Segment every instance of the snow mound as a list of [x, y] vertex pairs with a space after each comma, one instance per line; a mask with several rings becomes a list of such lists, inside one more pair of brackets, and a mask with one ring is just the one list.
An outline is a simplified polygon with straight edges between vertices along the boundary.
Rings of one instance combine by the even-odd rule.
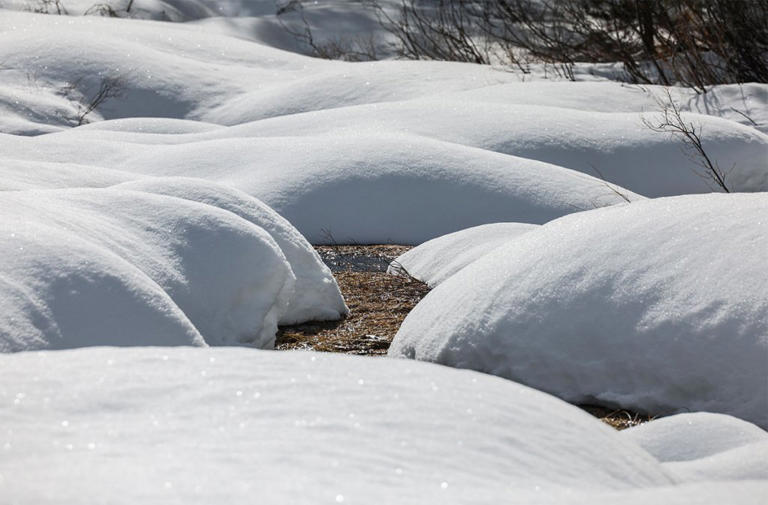
[[[73, 162], [131, 174], [137, 179], [147, 176], [180, 176], [200, 178], [234, 187], [266, 203], [295, 226], [311, 243], [346, 242], [369, 243], [418, 243], [471, 226], [504, 221], [543, 223], [572, 212], [624, 202], [624, 198], [642, 198], [629, 191], [609, 185], [596, 178], [549, 164], [408, 134], [362, 133], [292, 137], [234, 137], [207, 139], [211, 135], [218, 135], [219, 130], [201, 134], [172, 135], [79, 128], [70, 132], [32, 138], [0, 136], [0, 147], [8, 156], [52, 162]], [[95, 174], [83, 182], [95, 186], [108, 176]]]
[[[313, 243], [340, 241], [416, 243], [472, 226], [507, 221], [539, 224], [572, 212], [615, 204], [629, 198], [711, 191], [693, 171], [696, 166], [680, 149], [680, 140], [650, 131], [641, 122], [661, 88], [643, 90], [607, 82], [531, 84], [519, 81], [521, 76], [486, 66], [443, 62], [393, 61], [351, 63], [310, 58], [249, 40], [247, 24], [275, 23], [275, 5], [268, 2], [175, 2], [147, 0], [135, 4], [136, 17], [199, 20], [192, 24], [75, 16], [53, 16], [4, 10], [0, 20], [0, 57], [3, 82], [0, 86], [0, 131], [16, 135], [0, 135], [0, 174], [11, 172], [0, 184], [3, 189], [106, 186], [145, 176], [191, 176], [229, 185], [263, 201], [294, 224]], [[732, 167], [727, 183], [736, 191], [768, 190], [768, 136], [763, 134], [767, 85], [752, 84], [741, 87], [713, 87], [705, 98], [688, 91], [672, 90], [689, 120], [701, 124], [705, 149], [723, 168]], [[371, 20], [357, 19], [361, 6], [331, 0], [308, 6], [307, 15], [328, 22], [343, 13], [353, 31]], [[19, 161], [40, 162], [40, 169], [2, 168]], [[87, 1], [71, 0], [72, 14], [89, 7]], [[612, 186], [585, 175], [604, 177]], [[746, 126], [750, 116], [758, 127]]]
[[622, 435], [642, 447], [661, 462], [672, 472], [688, 480], [732, 480], [743, 479], [768, 480], [768, 433], [750, 423], [723, 414], [696, 413], [694, 414], [681, 414], [653, 421], [624, 431]]
[[50, 189], [80, 187], [106, 187], [134, 179], [136, 175], [115, 170], [73, 163], [65, 163], [21, 160], [4, 158], [0, 160], [0, 191], [5, 191], [35, 189]]
[[109, 251], [29, 217], [11, 222], [3, 213], [1, 225], [0, 253], [4, 259], [0, 265], [0, 310], [4, 316], [0, 320], [0, 352], [13, 352], [37, 349], [57, 349], [97, 345], [184, 345], [205, 346], [204, 339], [161, 287], [135, 266]]
[[471, 263], [508, 241], [518, 236], [538, 228], [536, 225], [520, 223], [492, 223], [462, 230], [430, 240], [406, 252], [391, 263], [387, 272], [396, 275], [405, 273], [418, 279], [432, 287], [436, 286]]
[[[552, 165], [408, 135], [367, 135], [223, 139], [177, 145], [151, 146], [115, 165], [125, 171], [136, 171], [137, 175], [194, 176], [230, 185], [262, 200], [293, 224], [312, 243], [395, 243], [414, 244], [461, 229], [490, 222], [511, 221], [542, 223], [575, 211], [619, 203], [624, 201], [600, 180]], [[642, 198], [627, 191], [630, 198]]]
[[686, 87], [636, 86], [613, 81], [582, 82], [560, 81], [537, 81], [534, 86], [524, 82], [498, 84], [482, 88], [445, 94], [452, 98], [501, 104], [531, 105], [610, 113], [651, 113], [659, 108], [657, 99], [663, 99], [668, 91], [682, 111], [724, 118], [748, 126], [752, 126], [764, 133], [768, 133], [768, 96], [765, 84], [751, 83], [712, 86], [703, 94]]
[[[218, 107], [222, 100], [242, 94], [257, 82], [273, 86], [306, 69], [317, 65], [313, 59], [275, 49], [248, 41], [166, 23], [94, 17], [67, 17], [3, 11], [0, 17], [0, 59], [3, 63], [4, 88], [0, 90], [0, 105], [18, 118], [17, 123], [25, 121], [43, 125], [43, 130], [70, 128], [81, 123], [106, 119], [136, 117], [156, 117], [201, 119], [207, 109]], [[95, 102], [101, 91], [105, 99]], [[95, 103], [96, 107], [88, 113], [89, 106]]]
[[438, 286], [407, 316], [390, 349], [390, 355], [426, 360], [463, 368], [470, 368], [513, 379], [577, 403], [600, 403], [660, 414], [699, 410], [730, 414], [768, 427], [768, 385], [765, 380], [765, 366], [768, 359], [768, 273], [764, 260], [768, 245], [767, 194], [762, 194], [698, 195], [656, 199], [575, 214], [553, 221], [496, 249]]
[[[0, 494], [13, 503], [123, 503], [176, 501], [186, 503], [335, 503], [400, 503], [488, 503], [511, 496], [525, 502], [547, 496], [551, 501], [578, 490], [589, 492], [647, 489], [675, 483], [650, 455], [591, 416], [544, 393], [489, 376], [418, 363], [310, 353], [278, 353], [241, 349], [128, 349], [100, 348], [51, 353], [28, 353], [0, 356], [0, 397], [11, 403], [4, 417]], [[32, 467], [46, 476], [44, 483], [30, 476]]]
[[[610, 113], [545, 106], [497, 103], [454, 97], [430, 97], [388, 103], [359, 105], [270, 118], [233, 127], [226, 135], [268, 136], [334, 134], [344, 135], [366, 129], [381, 131], [402, 132], [545, 162], [603, 178], [607, 181], [648, 197], [669, 196], [688, 193], [703, 193], [717, 190], [698, 174], [702, 169], [678, 136], [655, 132], [643, 124], [644, 119], [652, 123], [657, 120], [657, 113]], [[731, 191], [768, 191], [768, 170], [764, 167], [768, 154], [768, 136], [751, 127], [713, 116], [685, 113], [682, 119], [700, 129], [703, 146], [713, 161], [727, 172]]]
[[290, 223], [261, 201], [233, 188], [197, 179], [173, 177], [171, 178], [151, 178], [120, 184], [117, 188], [172, 196], [213, 206], [233, 213], [262, 228], [270, 234], [285, 256], [296, 278], [294, 293], [287, 311], [280, 318], [280, 324], [292, 324], [313, 320], [335, 320], [349, 312], [337, 284], [331, 272], [313, 248], [306, 240]]
[[[4, 297], [11, 301], [2, 333], [3, 351], [102, 345], [129, 345], [204, 344], [228, 344], [247, 343], [261, 347], [272, 347], [278, 322], [292, 295], [294, 277], [282, 252], [266, 231], [233, 214], [205, 205], [170, 197], [131, 191], [100, 189], [73, 189], [65, 190], [5, 192], [0, 195], [3, 234], [2, 243], [7, 252], [3, 266]], [[79, 245], [73, 253], [66, 243]], [[187, 337], [180, 341], [179, 332]]]
[[708, 413], [686, 413], [659, 419], [623, 431], [622, 435], [638, 444], [661, 462], [688, 461], [710, 456], [746, 445], [768, 441], [768, 433], [751, 423], [727, 415]]

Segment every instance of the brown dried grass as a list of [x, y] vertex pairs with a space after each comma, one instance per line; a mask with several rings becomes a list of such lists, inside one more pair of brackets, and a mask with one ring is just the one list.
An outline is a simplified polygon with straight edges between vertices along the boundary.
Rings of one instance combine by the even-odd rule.
[[279, 328], [276, 344], [276, 349], [309, 349], [317, 351], [334, 352], [367, 355], [384, 355], [405, 317], [430, 289], [426, 285], [416, 280], [398, 276], [389, 275], [384, 272], [337, 272], [335, 275], [351, 313], [341, 321], [313, 322]]

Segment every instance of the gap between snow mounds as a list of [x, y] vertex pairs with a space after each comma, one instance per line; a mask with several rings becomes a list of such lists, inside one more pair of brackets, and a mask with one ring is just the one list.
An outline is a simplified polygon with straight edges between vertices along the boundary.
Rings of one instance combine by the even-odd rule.
[[315, 322], [280, 327], [276, 340], [276, 349], [283, 350], [308, 349], [321, 351], [368, 355], [385, 355], [394, 336], [406, 316], [430, 289], [426, 285], [414, 279], [389, 275], [385, 271], [387, 266], [398, 254], [408, 250], [409, 246], [375, 245], [362, 246], [352, 245], [335, 245], [331, 246], [315, 246], [326, 263], [334, 272], [345, 300], [351, 310], [347, 316], [337, 321]]
[[[4, 233], [2, 243], [8, 259], [2, 268], [3, 310], [8, 316], [0, 329], [3, 351], [65, 348], [96, 345], [229, 345], [245, 343], [261, 347], [273, 347], [278, 321], [294, 322], [309, 318], [337, 318], [347, 310], [332, 275], [299, 233], [270, 209], [247, 195], [200, 181], [171, 180], [175, 193], [188, 199], [117, 189], [75, 189], [5, 192], [0, 195]], [[310, 292], [295, 296], [294, 287], [298, 277], [272, 234], [285, 246], [301, 281]], [[167, 182], [157, 180], [143, 187], [160, 193]], [[250, 222], [213, 204], [243, 214]], [[253, 223], [262, 223], [269, 231]], [[189, 200], [207, 201], [210, 205]]]
[[763, 261], [766, 245], [765, 194], [715, 194], [654, 199], [566, 216], [527, 233], [484, 256], [438, 286], [406, 318], [389, 351], [390, 355], [433, 361], [452, 366], [474, 369], [520, 381], [575, 403], [598, 402], [648, 412], [669, 413], [684, 410], [728, 413], [764, 426], [768, 425], [765, 365], [768, 360], [768, 304], [764, 288], [768, 279]]
[[[407, 256], [410, 246], [374, 245], [337, 245], [328, 246], [315, 246], [321, 256], [334, 273], [350, 312], [346, 317], [336, 321], [314, 322], [279, 327], [275, 346], [276, 350], [311, 350], [323, 352], [338, 352], [357, 355], [382, 356], [386, 354], [395, 335], [405, 317], [429, 291], [429, 286], [399, 270], [397, 276], [384, 272], [395, 259]], [[593, 405], [578, 405], [578, 407], [616, 429], [621, 430], [653, 420], [651, 415], [642, 415], [622, 409], [610, 409]]]

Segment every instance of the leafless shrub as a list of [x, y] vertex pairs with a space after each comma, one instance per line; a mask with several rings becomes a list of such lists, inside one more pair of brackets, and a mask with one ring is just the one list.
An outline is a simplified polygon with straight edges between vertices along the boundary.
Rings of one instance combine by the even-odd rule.
[[382, 24], [399, 41], [401, 55], [410, 58], [489, 63], [496, 59], [508, 65], [524, 69], [531, 60], [548, 65], [564, 77], [573, 78], [573, 67], [576, 62], [621, 62], [628, 80], [638, 83], [671, 85], [683, 84], [704, 93], [710, 84], [734, 82], [768, 82], [768, 4], [763, 0], [402, 0], [397, 15], [392, 17], [376, 0], [370, 0]]
[[68, 99], [76, 104], [77, 111], [73, 120], [76, 126], [80, 126], [89, 122], [88, 117], [93, 111], [109, 99], [120, 97], [123, 91], [123, 85], [120, 77], [103, 77], [99, 83], [98, 89], [91, 96], [83, 96], [77, 91], [80, 86], [82, 79], [75, 80], [60, 88], [60, 92]]
[[117, 11], [110, 5], [106, 3], [97, 3], [88, 8], [88, 9], [82, 14], [86, 16], [93, 15], [107, 17], [119, 17]]
[[[84, 11], [83, 15], [92, 15], [108, 17], [121, 17], [120, 13], [130, 14], [135, 0], [127, 0], [125, 7], [119, 9], [114, 7], [109, 3], [103, 2], [94, 4]], [[36, 0], [37, 3], [27, 8], [31, 12], [47, 14], [65, 15], [70, 14], [61, 0]]]
[[643, 116], [643, 125], [655, 132], [670, 134], [680, 138], [683, 143], [684, 150], [699, 168], [694, 171], [710, 184], [720, 188], [726, 192], [731, 192], [726, 181], [728, 173], [721, 168], [716, 161], [712, 159], [704, 149], [701, 137], [702, 125], [691, 122], [686, 122], [682, 116], [680, 108], [667, 89], [663, 96], [655, 96], [659, 111], [658, 115], [652, 118], [647, 116]]
[[37, 13], [49, 14], [64, 15], [69, 13], [60, 0], [37, 0], [37, 4], [27, 7], [29, 11]]
[[396, 15], [392, 16], [375, 0], [371, 2], [380, 22], [399, 42], [399, 51], [401, 56], [413, 59], [429, 59], [470, 62], [488, 64], [491, 56], [489, 48], [479, 41], [482, 16], [482, 2], [471, 2], [466, 0], [426, 2], [415, 0], [402, 0]]
[[[312, 50], [312, 55], [318, 58], [351, 61], [371, 61], [379, 59], [377, 53], [374, 35], [343, 38], [343, 37], [320, 41], [316, 39], [310, 24], [306, 18], [301, 0], [291, 0], [277, 9], [277, 18], [283, 29], [302, 42]], [[297, 28], [287, 25], [282, 16], [289, 13], [295, 13], [300, 17], [301, 27]]]
[[[632, 203], [632, 199], [628, 195], [627, 193], [621, 190], [621, 188], [615, 185], [608, 182], [601, 171], [595, 165], [590, 165], [592, 169], [603, 184], [606, 188], [610, 190], [613, 194], [617, 196], [623, 200], [627, 203]], [[596, 202], [593, 202], [593, 206], [596, 208], [602, 206], [597, 204]]]

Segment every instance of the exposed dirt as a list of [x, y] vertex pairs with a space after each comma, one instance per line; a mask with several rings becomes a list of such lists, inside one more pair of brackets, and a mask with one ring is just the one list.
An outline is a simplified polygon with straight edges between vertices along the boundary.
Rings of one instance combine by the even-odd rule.
[[[338, 245], [334, 246], [315, 246], [320, 255], [333, 272], [350, 310], [350, 315], [340, 321], [316, 322], [280, 327], [277, 335], [276, 348], [280, 350], [298, 349], [377, 356], [385, 355], [393, 338], [405, 317], [429, 291], [428, 285], [411, 278], [386, 274], [386, 269], [390, 262], [411, 248], [409, 246], [389, 245]], [[654, 418], [623, 410], [617, 410], [591, 405], [578, 406], [616, 429], [621, 430], [649, 421]]]
[[384, 272], [363, 272], [345, 271], [334, 274], [350, 309], [350, 315], [339, 321], [315, 322], [283, 327], [278, 330], [276, 345], [276, 349], [310, 349], [318, 351], [338, 352], [368, 355], [384, 355], [403, 320], [416, 304], [425, 296], [429, 289], [421, 282], [403, 277], [390, 275]]
[[314, 246], [325, 262], [333, 272], [386, 272], [389, 263], [412, 248], [411, 246], [395, 245], [334, 245], [330, 246]]

